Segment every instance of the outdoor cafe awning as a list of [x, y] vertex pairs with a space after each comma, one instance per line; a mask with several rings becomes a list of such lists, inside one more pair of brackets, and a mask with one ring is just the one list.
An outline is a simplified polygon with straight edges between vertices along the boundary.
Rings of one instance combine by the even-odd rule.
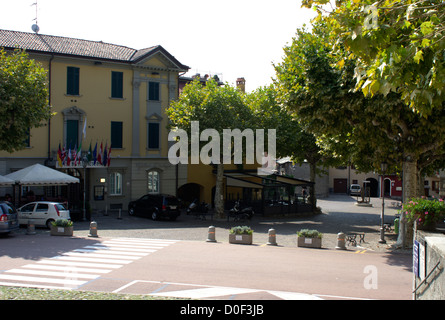
[[0, 176], [0, 187], [7, 187], [15, 184], [15, 181], [6, 177], [2, 176]]
[[79, 183], [79, 179], [54, 169], [44, 166], [40, 164], [35, 164], [7, 175], [5, 177], [11, 180], [15, 183], [25, 186], [62, 185], [66, 185], [72, 183]]
[[315, 185], [312, 182], [305, 180], [274, 174], [268, 176], [258, 175], [255, 170], [253, 171], [233, 171], [227, 170], [223, 173], [226, 178], [226, 186], [246, 188], [257, 188], [261, 189], [265, 187], [281, 187], [298, 186], [305, 187]]

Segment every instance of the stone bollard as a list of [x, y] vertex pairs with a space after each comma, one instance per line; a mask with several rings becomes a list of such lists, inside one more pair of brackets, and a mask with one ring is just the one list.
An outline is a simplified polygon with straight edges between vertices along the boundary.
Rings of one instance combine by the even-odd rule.
[[269, 229], [268, 233], [269, 239], [267, 245], [275, 246], [277, 245], [276, 238], [276, 233], [275, 229], [271, 228], [272, 229]]
[[35, 229], [35, 225], [32, 219], [28, 219], [27, 227], [27, 231], [26, 234], [29, 235], [35, 235], [36, 233]]
[[122, 209], [119, 209], [119, 211], [117, 219], [121, 220], [122, 218]]
[[88, 237], [98, 237], [97, 232], [97, 222], [93, 221], [90, 224], [90, 234], [89, 232]]
[[206, 242], [216, 242], [215, 233], [215, 228], [214, 226], [210, 226], [208, 232], [208, 240], [207, 238]]
[[337, 247], [336, 245], [335, 249], [340, 250], [346, 250], [346, 236], [343, 232], [339, 232], [337, 236]]

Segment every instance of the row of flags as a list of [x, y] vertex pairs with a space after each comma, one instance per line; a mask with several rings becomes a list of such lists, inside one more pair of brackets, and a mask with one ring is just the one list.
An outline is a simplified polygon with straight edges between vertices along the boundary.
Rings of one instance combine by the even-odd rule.
[[[82, 165], [82, 143], [80, 143], [79, 147], [75, 146], [72, 150], [70, 145], [67, 149], [64, 145], [62, 149], [60, 142], [59, 144], [57, 155], [57, 159], [59, 167], [70, 166], [74, 166], [74, 167]], [[91, 142], [86, 156], [90, 165], [97, 166], [97, 165], [106, 166], [110, 166], [111, 156], [111, 143], [109, 147], [108, 147], [106, 142], [105, 147], [103, 147], [103, 143], [102, 141], [98, 150], [98, 145], [97, 141], [93, 150]]]

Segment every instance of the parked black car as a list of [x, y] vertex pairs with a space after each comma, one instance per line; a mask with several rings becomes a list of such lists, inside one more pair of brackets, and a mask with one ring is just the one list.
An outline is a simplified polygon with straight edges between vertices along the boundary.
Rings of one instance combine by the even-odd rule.
[[180, 204], [179, 200], [175, 197], [171, 195], [161, 194], [147, 194], [136, 200], [129, 203], [128, 207], [128, 211], [129, 215], [134, 215], [151, 217], [154, 220], [158, 220], [164, 218], [168, 218], [173, 221], [180, 215]]

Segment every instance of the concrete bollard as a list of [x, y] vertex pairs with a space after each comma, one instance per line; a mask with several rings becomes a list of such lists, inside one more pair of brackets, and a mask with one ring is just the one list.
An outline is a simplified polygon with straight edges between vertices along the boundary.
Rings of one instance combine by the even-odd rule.
[[272, 229], [269, 229], [268, 233], [269, 239], [267, 245], [275, 246], [277, 245], [276, 238], [276, 233], [275, 229], [271, 228]]
[[29, 235], [35, 235], [36, 233], [35, 229], [35, 225], [32, 219], [28, 219], [27, 227], [27, 231], [26, 234]]
[[89, 232], [88, 237], [98, 237], [97, 232], [97, 222], [93, 221], [90, 224], [90, 234]]
[[337, 236], [337, 247], [336, 245], [335, 249], [340, 250], [346, 250], [346, 236], [343, 232], [339, 232]]
[[122, 213], [120, 208], [119, 211], [117, 219], [121, 220], [122, 218]]
[[214, 226], [210, 226], [208, 230], [208, 240], [207, 238], [206, 242], [216, 242], [215, 233], [215, 228]]

